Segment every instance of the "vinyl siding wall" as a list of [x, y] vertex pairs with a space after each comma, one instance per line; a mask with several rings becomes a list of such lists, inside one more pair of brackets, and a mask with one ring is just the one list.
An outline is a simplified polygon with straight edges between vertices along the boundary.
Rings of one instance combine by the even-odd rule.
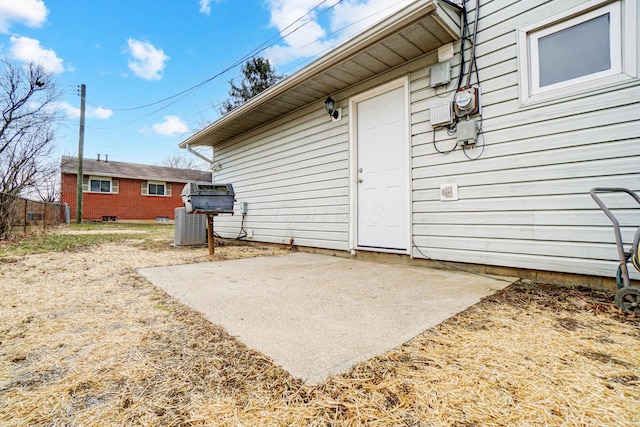
[[[516, 30], [586, 2], [575, 0], [529, 0], [516, 2], [495, 0], [481, 2], [477, 50], [477, 61], [481, 81], [482, 127], [480, 142], [486, 146], [479, 160], [469, 160], [460, 148], [449, 154], [438, 153], [434, 148], [429, 109], [452, 99], [459, 70], [459, 55], [454, 56], [454, 79], [446, 90], [429, 88], [429, 66], [438, 61], [435, 52], [339, 94], [331, 94], [342, 109], [342, 121], [330, 122], [322, 101], [242, 137], [215, 147], [215, 161], [221, 165], [214, 180], [233, 183], [238, 204], [235, 217], [216, 217], [216, 231], [226, 237], [236, 237], [240, 228], [240, 202], [249, 203], [245, 226], [252, 240], [288, 244], [293, 237], [295, 245], [349, 250], [349, 97], [405, 75], [410, 75], [412, 154], [412, 256], [464, 262], [612, 277], [615, 273], [617, 255], [611, 223], [587, 193], [594, 186], [621, 186], [640, 192], [640, 87], [637, 80], [597, 89], [539, 105], [521, 106], [519, 99]], [[625, 241], [631, 242], [638, 224], [638, 212], [628, 197], [609, 197], [606, 201], [620, 208], [615, 213], [622, 222]], [[440, 202], [439, 185], [456, 182], [459, 187], [459, 201]], [[435, 132], [441, 151], [452, 147], [456, 141], [444, 131]], [[473, 1], [466, 2], [473, 20]], [[467, 152], [472, 157], [478, 155], [478, 149]]]
[[[640, 87], [637, 81], [596, 89], [539, 105], [521, 106], [519, 99], [516, 30], [586, 2], [528, 0], [519, 2], [481, 1], [477, 50], [481, 89], [483, 141], [487, 147], [479, 160], [468, 160], [460, 149], [446, 155], [435, 152], [428, 116], [428, 108], [443, 103], [428, 86], [427, 72], [412, 73], [413, 134], [420, 134], [413, 138], [413, 207], [414, 241], [425, 255], [436, 259], [606, 276], [615, 275], [617, 256], [612, 225], [589, 195], [589, 189], [597, 186], [623, 187], [638, 191], [640, 186]], [[629, 247], [639, 223], [639, 214], [632, 199], [626, 196], [606, 197], [607, 203], [622, 208], [614, 212], [624, 225], [623, 236]], [[458, 183], [459, 201], [443, 202], [439, 201], [439, 186], [446, 183]], [[435, 133], [441, 151], [456, 144], [443, 130]], [[479, 150], [472, 150], [468, 155], [475, 156]], [[423, 256], [415, 249], [414, 257]]]
[[297, 245], [346, 250], [348, 239], [348, 179], [349, 173], [347, 116], [340, 122], [332, 123], [322, 104], [318, 104], [310, 113], [238, 142], [221, 146], [215, 148], [215, 160], [222, 168], [215, 176], [216, 182], [229, 182], [233, 184], [237, 202], [237, 213], [234, 218], [220, 217], [215, 219], [217, 232], [230, 238], [239, 233], [241, 215], [238, 206], [243, 202], [248, 202], [248, 212], [245, 223], [245, 229], [254, 233], [250, 240], [289, 244], [292, 238]]

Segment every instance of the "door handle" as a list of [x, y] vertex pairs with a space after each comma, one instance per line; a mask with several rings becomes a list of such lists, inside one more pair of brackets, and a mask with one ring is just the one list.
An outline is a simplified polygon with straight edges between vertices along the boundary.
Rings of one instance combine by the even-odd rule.
[[358, 183], [362, 183], [363, 181], [363, 179], [362, 178], [358, 178], [357, 181]]

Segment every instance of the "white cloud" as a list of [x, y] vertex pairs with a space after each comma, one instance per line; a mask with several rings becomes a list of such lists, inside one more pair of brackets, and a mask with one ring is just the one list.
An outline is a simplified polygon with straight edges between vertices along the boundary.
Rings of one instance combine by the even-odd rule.
[[199, 11], [204, 14], [209, 15], [211, 11], [211, 2], [213, 1], [216, 3], [220, 0], [199, 0], [200, 7]]
[[10, 39], [11, 46], [9, 50], [12, 57], [20, 61], [27, 62], [32, 62], [41, 65], [48, 70], [54, 73], [61, 73], [64, 71], [63, 62], [53, 50], [43, 48], [38, 40], [25, 37], [18, 37], [12, 36]]
[[152, 131], [158, 134], [165, 136], [173, 136], [185, 134], [189, 132], [190, 130], [187, 124], [181, 120], [178, 116], [168, 115], [164, 117], [164, 122], [158, 123], [152, 125]]
[[155, 48], [152, 44], [146, 41], [137, 40], [129, 38], [128, 41], [128, 52], [132, 57], [128, 62], [128, 66], [137, 76], [147, 80], [157, 80], [161, 79], [161, 73], [164, 68], [169, 57], [160, 49]]
[[113, 111], [109, 109], [107, 109], [99, 106], [97, 107], [89, 107], [86, 111], [85, 113], [86, 117], [100, 119], [102, 120], [107, 119], [113, 115]]
[[59, 102], [52, 105], [50, 106], [54, 109], [59, 110], [63, 112], [65, 116], [72, 118], [79, 117], [80, 115], [80, 109], [74, 106], [67, 102]]
[[40, 27], [46, 20], [48, 11], [44, 4], [43, 0], [0, 0], [0, 32], [5, 33], [9, 31], [12, 22], [22, 23], [30, 27]]
[[335, 6], [332, 17], [331, 27], [333, 31], [349, 26], [348, 33], [353, 34], [357, 33], [372, 25], [393, 13], [413, 2], [415, 0], [406, 0], [397, 2], [392, 4], [387, 0], [368, 0], [364, 1], [345, 1]]
[[[89, 106], [85, 111], [85, 118], [94, 118], [102, 120], [108, 119], [113, 115], [113, 111], [102, 107]], [[73, 105], [67, 102], [59, 102], [55, 104], [54, 103], [53, 107], [63, 112], [67, 117], [72, 118], [80, 118], [80, 108]]]
[[[281, 31], [281, 36], [287, 36], [282, 44], [276, 45], [265, 50], [264, 54], [274, 65], [289, 63], [299, 58], [311, 57], [322, 53], [329, 48], [350, 37], [410, 3], [415, 0], [405, 0], [389, 6], [389, 0], [347, 0], [338, 4], [330, 11], [322, 16], [322, 20], [327, 29], [314, 20], [323, 9], [319, 9], [306, 16], [304, 15], [318, 4], [317, 0], [268, 0], [267, 5], [271, 14], [270, 25]], [[336, 36], [320, 41], [312, 42], [326, 38], [329, 31], [334, 32], [348, 26], [348, 28], [342, 31]], [[338, 0], [333, 0], [326, 3], [326, 8], [334, 5]], [[302, 16], [306, 17], [287, 28], [294, 22]]]
[[298, 58], [316, 55], [327, 47], [322, 42], [316, 43], [311, 42], [326, 37], [326, 31], [316, 22], [310, 21], [315, 15], [311, 14], [287, 28], [292, 23], [303, 16], [317, 4], [317, 0], [270, 0], [266, 3], [271, 12], [270, 26], [277, 28], [284, 35], [289, 34], [282, 44], [271, 47], [265, 50], [264, 55], [274, 64], [288, 63]]

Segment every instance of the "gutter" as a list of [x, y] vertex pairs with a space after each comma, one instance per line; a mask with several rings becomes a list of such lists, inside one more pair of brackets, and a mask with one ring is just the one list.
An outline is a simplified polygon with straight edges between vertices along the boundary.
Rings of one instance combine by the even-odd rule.
[[450, 0], [437, 0], [453, 8], [459, 12], [461, 12], [465, 9], [462, 6], [457, 4]]

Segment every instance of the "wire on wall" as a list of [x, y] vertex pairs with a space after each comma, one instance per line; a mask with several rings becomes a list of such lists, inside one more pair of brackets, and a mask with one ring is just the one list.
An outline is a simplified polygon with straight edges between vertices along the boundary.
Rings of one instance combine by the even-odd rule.
[[480, 114], [480, 128], [478, 132], [479, 139], [483, 140], [482, 141], [481, 146], [480, 144], [481, 149], [480, 153], [476, 156], [472, 157], [466, 152], [471, 149], [470, 148], [470, 147], [464, 144], [463, 145], [463, 152], [468, 159], [471, 160], [476, 160], [480, 158], [484, 152], [485, 148], [485, 137], [483, 132], [482, 131], [482, 117]]
[[458, 146], [458, 142], [456, 141], [455, 145], [449, 150], [440, 150], [438, 147], [436, 139], [436, 129], [433, 129], [433, 142], [435, 150], [439, 153], [444, 154], [448, 154], [454, 151]]
[[478, 276], [487, 278], [502, 282], [513, 283], [513, 281], [480, 273], [475, 272], [470, 270], [459, 267], [451, 263], [439, 260], [434, 259], [428, 256], [422, 252], [413, 239], [412, 240], [412, 245], [417, 251], [425, 259], [439, 264], [447, 268], [466, 273], [472, 274]]
[[[457, 81], [457, 86], [454, 92], [454, 101], [455, 103], [457, 93], [472, 88], [472, 77], [475, 73], [476, 86], [479, 87], [481, 83], [477, 64], [476, 45], [479, 16], [480, 0], [476, 1], [473, 33], [470, 29], [470, 23], [468, 17], [467, 3], [466, 0], [462, 0], [462, 30], [460, 52], [460, 70]], [[479, 118], [478, 127], [478, 140], [473, 144], [462, 143], [462, 150], [466, 158], [470, 160], [477, 160], [483, 155], [486, 143], [484, 135], [482, 131], [482, 115], [481, 110], [478, 106], [478, 113]], [[456, 113], [451, 124], [445, 127], [449, 136], [456, 136], [458, 124], [462, 115]], [[444, 154], [448, 154], [456, 150], [459, 144], [459, 140], [451, 150], [441, 150], [438, 146], [436, 136], [436, 128], [433, 131], [433, 142], [435, 150], [439, 153]], [[480, 148], [480, 152], [475, 157], [469, 153], [475, 148]], [[469, 54], [469, 59], [465, 58], [465, 54], [467, 50], [467, 43], [470, 43]], [[476, 102], [479, 106], [479, 90], [476, 90]], [[437, 97], [442, 97], [441, 95], [436, 93]], [[470, 114], [465, 115], [468, 118]]]
[[[245, 223], [246, 213], [242, 213], [242, 217], [241, 222], [239, 234], [234, 238], [231, 239], [235, 241], [240, 240], [246, 238], [248, 234], [246, 230], [244, 225]], [[214, 237], [223, 240], [227, 238], [222, 237], [222, 236], [215, 232], [214, 233]]]
[[[468, 14], [466, 4], [466, 0], [462, 0], [462, 31], [460, 57], [460, 71], [457, 81], [457, 87], [454, 92], [457, 93], [461, 91], [472, 87], [472, 77], [475, 73], [476, 84], [479, 88], [481, 82], [477, 65], [476, 44], [478, 28], [480, 0], [476, 0], [475, 10], [474, 27], [472, 34], [469, 28]], [[467, 159], [472, 160], [477, 160], [483, 155], [486, 144], [484, 133], [482, 130], [482, 118], [481, 109], [478, 112], [479, 120], [478, 125], [478, 137], [475, 144], [462, 143], [462, 150]], [[425, 254], [412, 239], [412, 247], [423, 257], [428, 260], [439, 264], [447, 268], [505, 282], [512, 283], [512, 281], [499, 278], [484, 274], [474, 272], [467, 269], [458, 267], [450, 263], [434, 259]], [[450, 125], [445, 126], [448, 136], [452, 136], [456, 135], [459, 122], [461, 117], [455, 113], [453, 121]], [[461, 141], [456, 140], [455, 146], [449, 150], [441, 150], [438, 146], [436, 135], [436, 130], [434, 127], [433, 132], [433, 142], [435, 150], [439, 153], [444, 154], [448, 154], [456, 150]], [[469, 51], [469, 59], [465, 59], [466, 42], [471, 44]], [[480, 149], [479, 153], [475, 156], [470, 155], [472, 149]], [[475, 102], [480, 102], [477, 98]], [[466, 65], [468, 61], [468, 70]], [[436, 93], [439, 98], [441, 96]]]

